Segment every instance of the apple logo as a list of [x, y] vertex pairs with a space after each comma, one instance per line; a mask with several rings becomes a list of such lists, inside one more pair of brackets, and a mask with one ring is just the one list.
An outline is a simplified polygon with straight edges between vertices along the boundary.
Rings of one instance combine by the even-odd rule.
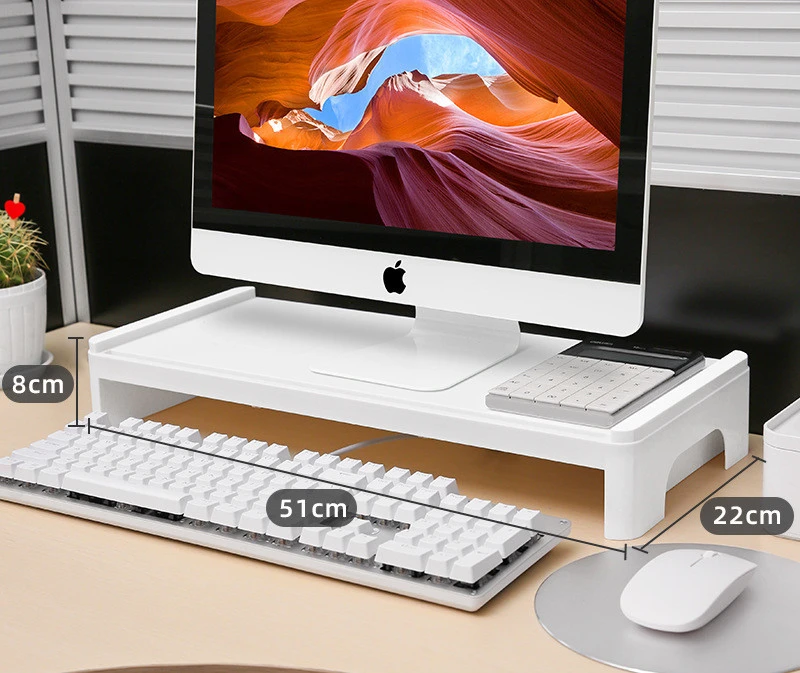
[[383, 278], [386, 289], [389, 293], [394, 293], [401, 294], [406, 290], [406, 285], [403, 278], [406, 272], [404, 269], [400, 268], [402, 262], [398, 261], [394, 267], [388, 267], [384, 272]]

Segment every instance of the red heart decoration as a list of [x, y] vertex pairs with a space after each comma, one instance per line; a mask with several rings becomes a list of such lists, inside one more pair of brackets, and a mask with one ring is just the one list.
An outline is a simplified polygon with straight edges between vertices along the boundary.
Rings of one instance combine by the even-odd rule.
[[26, 209], [25, 205], [20, 202], [16, 202], [9, 200], [5, 202], [5, 209], [7, 213], [12, 220], [16, 220], [23, 215]]

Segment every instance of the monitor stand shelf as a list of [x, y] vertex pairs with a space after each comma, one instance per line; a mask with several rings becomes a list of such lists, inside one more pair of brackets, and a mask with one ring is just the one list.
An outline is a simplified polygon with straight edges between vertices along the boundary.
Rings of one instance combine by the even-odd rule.
[[326, 419], [600, 469], [605, 477], [605, 537], [616, 541], [639, 538], [665, 517], [665, 492], [724, 449], [726, 469], [747, 455], [749, 370], [745, 353], [734, 352], [719, 360], [709, 360], [705, 369], [610, 429], [594, 428], [489, 410], [484, 403], [485, 393], [497, 384], [575, 344], [571, 340], [524, 334], [519, 351], [512, 357], [443, 392], [417, 392], [312, 373], [308, 363], [326, 352], [371, 345], [410, 331], [412, 319], [322, 306], [256, 298], [253, 287], [229, 291], [94, 337], [88, 349], [94, 410], [107, 412], [114, 423], [130, 416], [144, 417], [197, 396]]

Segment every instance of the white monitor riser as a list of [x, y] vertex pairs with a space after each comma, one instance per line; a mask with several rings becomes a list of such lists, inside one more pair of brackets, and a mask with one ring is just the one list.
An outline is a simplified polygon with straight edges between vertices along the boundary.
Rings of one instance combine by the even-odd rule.
[[605, 538], [615, 541], [639, 538], [664, 518], [665, 492], [724, 449], [726, 469], [748, 454], [749, 371], [746, 354], [736, 351], [719, 360], [708, 360], [705, 369], [609, 430], [491, 411], [484, 404], [486, 390], [576, 343], [571, 340], [524, 334], [517, 354], [454, 387], [438, 392], [420, 392], [318, 374], [310, 370], [309, 362], [326, 358], [328, 353], [359, 349], [408, 333], [413, 319], [255, 297], [253, 287], [226, 292], [91, 338], [89, 358], [94, 410], [107, 412], [115, 423], [129, 416], [147, 416], [197, 396], [387, 430], [600, 469], [605, 473]]

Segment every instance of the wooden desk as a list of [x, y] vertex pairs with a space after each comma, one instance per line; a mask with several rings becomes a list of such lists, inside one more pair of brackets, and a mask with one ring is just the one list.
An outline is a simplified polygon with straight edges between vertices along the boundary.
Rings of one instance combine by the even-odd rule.
[[[614, 670], [570, 652], [547, 635], [535, 619], [533, 601], [538, 584], [559, 566], [596, 551], [590, 547], [566, 541], [478, 613], [470, 614], [272, 565], [0, 501], [0, 673], [48, 673], [125, 666], [220, 663], [317, 669], [354, 673], [497, 672], [546, 671], [599, 673]], [[426, 440], [405, 440], [372, 447], [355, 454], [360, 458], [456, 477], [463, 493], [531, 507], [572, 519], [574, 536], [598, 542], [602, 540], [603, 474], [589, 469]], [[373, 430], [203, 400], [194, 400], [156, 416], [156, 420], [284, 443], [294, 449], [330, 450], [382, 434]], [[0, 456], [37, 440], [74, 419], [74, 401], [52, 406], [16, 405], [0, 398]], [[660, 542], [709, 542], [737, 545], [768, 551], [800, 562], [800, 543], [771, 537], [715, 538], [704, 532], [695, 512], [664, 535]], [[667, 498], [667, 518], [660, 530], [730, 477], [719, 456], [672, 490]], [[78, 324], [49, 334], [48, 345], [60, 365], [71, 366], [73, 347], [67, 336], [90, 336], [103, 328]], [[761, 493], [761, 465], [753, 467], [723, 490], [722, 495]], [[90, 410], [85, 345], [83, 341], [80, 388], [81, 414]], [[751, 450], [759, 454], [761, 438], [751, 438]]]

